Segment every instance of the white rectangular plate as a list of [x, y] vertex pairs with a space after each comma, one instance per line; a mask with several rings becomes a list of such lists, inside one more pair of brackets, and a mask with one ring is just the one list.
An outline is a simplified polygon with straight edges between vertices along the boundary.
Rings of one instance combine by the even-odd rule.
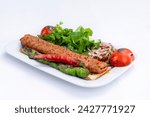
[[86, 80], [76, 77], [71, 76], [63, 73], [58, 70], [55, 69], [48, 66], [35, 61], [30, 59], [25, 55], [23, 54], [19, 51], [21, 46], [20, 41], [18, 40], [11, 42], [7, 44], [6, 48], [6, 52], [16, 58], [36, 68], [40, 70], [50, 74], [60, 79], [67, 81], [71, 83], [79, 86], [92, 88], [93, 87], [98, 87], [103, 86], [111, 82], [121, 75], [122, 74], [131, 67], [133, 63], [125, 67], [115, 67], [108, 73], [102, 76], [96, 80], [92, 80], [90, 81]]

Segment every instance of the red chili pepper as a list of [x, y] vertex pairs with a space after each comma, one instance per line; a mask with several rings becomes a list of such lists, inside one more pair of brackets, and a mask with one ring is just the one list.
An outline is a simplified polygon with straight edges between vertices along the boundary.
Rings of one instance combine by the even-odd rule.
[[41, 55], [36, 55], [31, 58], [35, 59], [39, 59], [46, 60], [51, 62], [55, 62], [67, 64], [74, 66], [80, 66], [80, 61], [74, 59], [68, 56], [53, 54], [39, 54]]

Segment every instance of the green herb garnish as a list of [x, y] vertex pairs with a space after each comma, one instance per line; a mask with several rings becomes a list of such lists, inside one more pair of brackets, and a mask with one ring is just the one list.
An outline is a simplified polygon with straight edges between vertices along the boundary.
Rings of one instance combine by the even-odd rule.
[[49, 42], [51, 42], [58, 45], [67, 47], [69, 49], [75, 52], [82, 54], [88, 53], [90, 51], [88, 50], [96, 49], [98, 48], [101, 42], [100, 40], [96, 41], [92, 40], [90, 40], [90, 35], [91, 37], [93, 33], [91, 29], [89, 28], [84, 28], [81, 26], [80, 26], [75, 30], [68, 28], [64, 28], [60, 25], [64, 24], [61, 22], [55, 26], [54, 27], [52, 33], [47, 35], [39, 36], [41, 38]]

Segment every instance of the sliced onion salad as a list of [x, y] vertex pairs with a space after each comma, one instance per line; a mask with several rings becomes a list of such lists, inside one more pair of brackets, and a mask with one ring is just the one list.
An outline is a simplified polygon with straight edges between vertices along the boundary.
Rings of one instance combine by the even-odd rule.
[[101, 43], [98, 49], [90, 50], [88, 54], [89, 55], [94, 58], [98, 58], [96, 59], [103, 61], [108, 61], [108, 60], [115, 49], [111, 43], [101, 42]]

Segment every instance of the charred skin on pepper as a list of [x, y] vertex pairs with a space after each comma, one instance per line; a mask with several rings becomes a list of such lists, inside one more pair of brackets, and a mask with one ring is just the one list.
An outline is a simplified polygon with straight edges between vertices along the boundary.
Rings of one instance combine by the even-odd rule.
[[66, 56], [55, 54], [42, 54], [38, 55], [32, 56], [33, 59], [42, 60], [46, 60], [51, 62], [55, 62], [67, 64], [74, 66], [80, 66], [80, 61], [68, 56]]

